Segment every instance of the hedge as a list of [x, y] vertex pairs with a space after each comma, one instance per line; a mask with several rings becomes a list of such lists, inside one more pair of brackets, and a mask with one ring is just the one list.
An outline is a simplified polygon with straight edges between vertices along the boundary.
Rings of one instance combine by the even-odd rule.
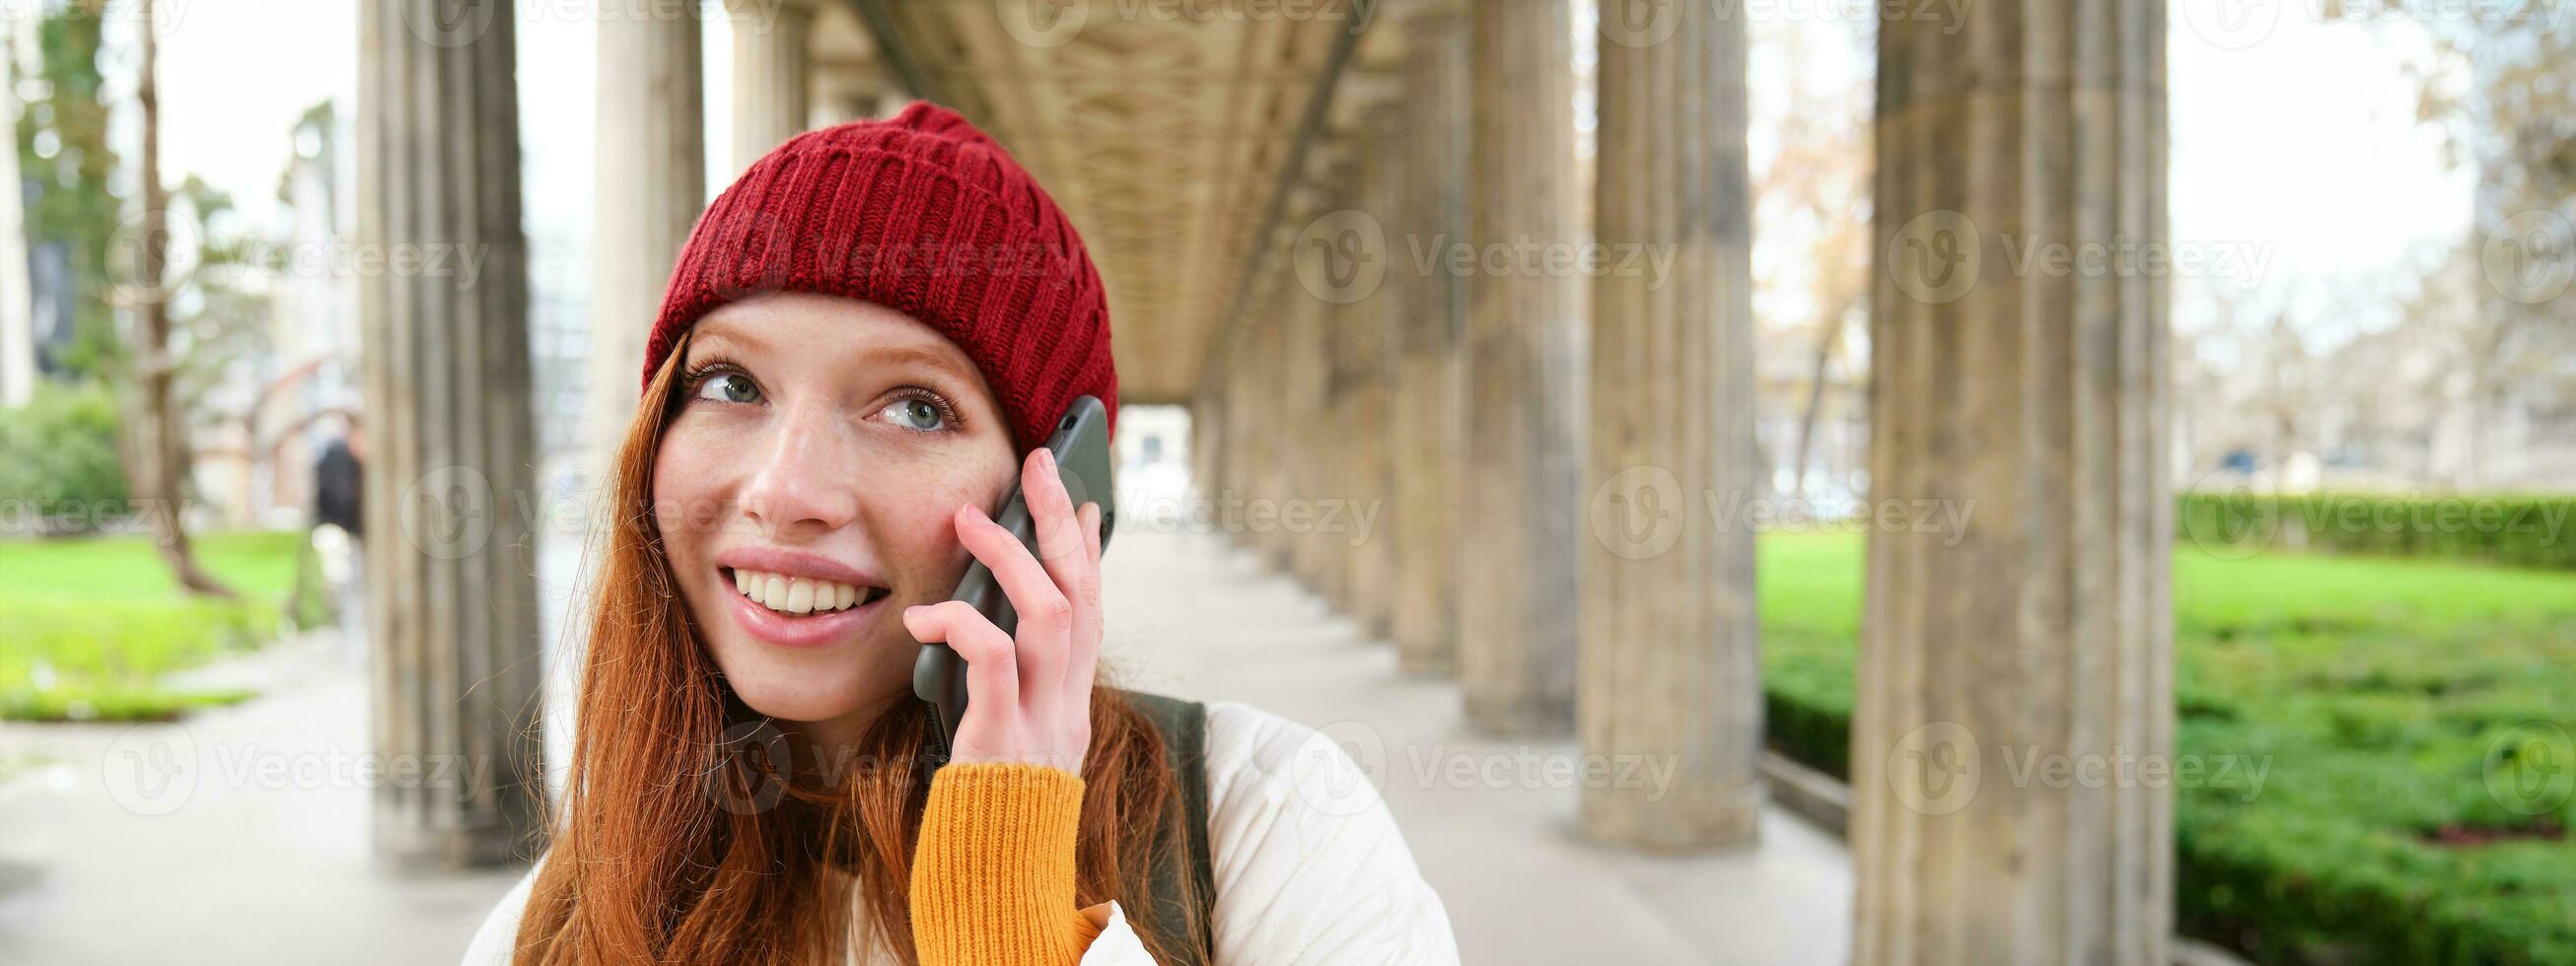
[[[2562, 573], [2367, 557], [2276, 555], [2235, 559], [2178, 545], [2174, 558], [2177, 754], [2259, 758], [2270, 764], [2259, 794], [2244, 786], [2175, 789], [2178, 928], [2262, 963], [2295, 966], [2402, 964], [2576, 964], [2576, 801], [2544, 799], [2538, 815], [2505, 806], [2487, 784], [2493, 755], [2525, 755], [2562, 775], [2576, 760], [2576, 704], [2576, 578]], [[1765, 535], [1759, 557], [1768, 741], [1783, 754], [1847, 780], [1862, 576], [1862, 540], [1845, 534]]]
[[2242, 491], [2187, 493], [2178, 498], [2177, 526], [2182, 542], [2221, 557], [2245, 557], [2257, 552], [2306, 550], [2476, 562], [2556, 570], [2576, 570], [2576, 542], [2566, 528], [2576, 517], [2576, 496], [2428, 496], [2330, 492], [2284, 495]]

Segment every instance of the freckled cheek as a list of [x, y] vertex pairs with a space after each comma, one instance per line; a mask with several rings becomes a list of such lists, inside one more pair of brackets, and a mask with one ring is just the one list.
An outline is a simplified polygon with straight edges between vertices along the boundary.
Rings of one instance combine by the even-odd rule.
[[693, 570], [711, 561], [713, 537], [726, 518], [724, 511], [731, 489], [730, 475], [725, 468], [724, 448], [691, 441], [694, 436], [684, 424], [666, 435], [658, 453], [652, 483], [652, 507], [666, 550], [677, 570]]
[[953, 515], [970, 500], [988, 510], [999, 494], [990, 494], [976, 474], [945, 466], [929, 466], [904, 473], [901, 483], [872, 487], [870, 502], [897, 582], [914, 602], [941, 601], [953, 592], [972, 559], [957, 538]]

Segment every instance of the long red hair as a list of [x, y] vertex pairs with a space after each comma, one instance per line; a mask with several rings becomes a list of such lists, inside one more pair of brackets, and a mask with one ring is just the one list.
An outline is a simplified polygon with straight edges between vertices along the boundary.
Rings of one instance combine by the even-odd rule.
[[[546, 964], [649, 961], [834, 964], [863, 943], [881, 943], [906, 965], [917, 964], [908, 911], [909, 868], [929, 786], [923, 764], [932, 724], [922, 703], [902, 700], [867, 728], [846, 765], [811, 775], [775, 767], [777, 746], [747, 747], [778, 733], [738, 699], [701, 643], [674, 582], [652, 510], [652, 473], [686, 340], [685, 333], [648, 386], [616, 458], [582, 676], [571, 767], [562, 801], [548, 823], [555, 836], [523, 913], [515, 944], [519, 961]], [[1159, 733], [1119, 692], [1102, 683], [1091, 693], [1092, 740], [1084, 760], [1085, 796], [1077, 851], [1077, 901], [1084, 906], [1113, 898], [1135, 913], [1150, 908], [1146, 888], [1157, 817], [1179, 791]], [[1142, 917], [1129, 921], [1158, 960], [1175, 961], [1180, 949], [1203, 948], [1203, 936], [1162, 936]], [[863, 935], [843, 895], [854, 895], [871, 912]]]

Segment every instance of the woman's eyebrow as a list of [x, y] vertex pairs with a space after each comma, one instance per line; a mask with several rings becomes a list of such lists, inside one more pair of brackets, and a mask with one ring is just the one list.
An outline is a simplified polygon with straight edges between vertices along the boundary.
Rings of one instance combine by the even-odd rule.
[[870, 351], [871, 361], [896, 366], [911, 364], [926, 366], [954, 378], [971, 383], [971, 374], [949, 355], [929, 347], [909, 345], [901, 345], [880, 348]]
[[763, 348], [765, 344], [754, 335], [725, 328], [712, 328], [702, 325], [699, 332], [693, 334], [685, 351], [688, 358], [695, 358], [702, 352], [725, 352]]

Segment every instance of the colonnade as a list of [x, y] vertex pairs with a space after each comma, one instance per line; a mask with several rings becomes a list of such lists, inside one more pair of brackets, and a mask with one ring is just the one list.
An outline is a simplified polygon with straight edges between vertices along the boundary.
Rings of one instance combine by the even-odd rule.
[[[1603, 5], [1594, 177], [1578, 166], [1571, 0], [1389, 0], [1404, 55], [1342, 86], [1355, 103], [1310, 133], [1209, 357], [1193, 407], [1199, 490], [1247, 508], [1227, 534], [1390, 643], [1405, 673], [1455, 677], [1463, 720], [1493, 736], [1572, 737], [1586, 756], [1666, 760], [1671, 786], [1584, 788], [1574, 828], [1600, 843], [1667, 853], [1748, 846], [1758, 839], [1765, 796], [1753, 518], [1719, 510], [1770, 496], [1754, 419], [1745, 23], [1712, 4]], [[2172, 744], [2165, 286], [2152, 272], [2052, 275], [2004, 257], [2024, 237], [2127, 251], [2166, 238], [2163, 5], [2112, 0], [1990, 0], [1945, 21], [1889, 18], [1879, 28], [1870, 499], [1955, 502], [1960, 532], [1871, 531], [1851, 761], [1858, 963], [2163, 962], [2171, 926], [2171, 796], [2159, 788], [2015, 783], [1999, 755], [2169, 755]], [[371, 535], [493, 509], [472, 499], [529, 492], [524, 279], [508, 0], [369, 0], [363, 22], [361, 240], [495, 245], [480, 290], [417, 275], [365, 280]], [[523, 538], [501, 513], [488, 541], [469, 546], [371, 538], [380, 751], [532, 756], [536, 641]], [[669, 260], [704, 200], [696, 22], [679, 19], [602, 22], [593, 377], [629, 387]], [[381, 795], [380, 839], [401, 856], [460, 865], [494, 859], [536, 834], [535, 806], [503, 778], [441, 801]], [[772, 34], [736, 36], [733, 145], [744, 158], [802, 128], [807, 85], [795, 33], [811, 12], [795, 0]], [[1594, 247], [1660, 256], [1668, 269], [1584, 271]]]

